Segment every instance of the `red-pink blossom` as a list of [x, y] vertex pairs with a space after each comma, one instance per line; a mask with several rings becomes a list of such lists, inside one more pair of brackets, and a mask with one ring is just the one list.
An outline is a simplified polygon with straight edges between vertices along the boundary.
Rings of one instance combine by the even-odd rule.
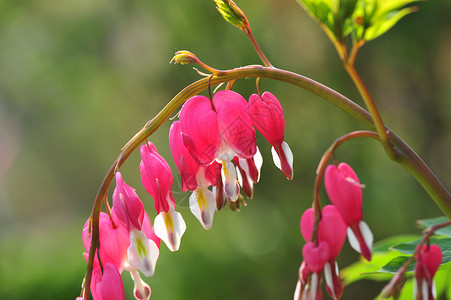
[[351, 245], [355, 250], [362, 254], [364, 258], [370, 261], [372, 254], [372, 248], [373, 236], [367, 224], [362, 221], [362, 188], [357, 176], [350, 166], [345, 163], [340, 163], [338, 167], [334, 165], [330, 165], [326, 168], [325, 175], [325, 187], [330, 200], [336, 206], [348, 228], [348, 238]]
[[291, 150], [288, 145], [284, 140], [285, 121], [282, 107], [278, 99], [271, 92], [264, 92], [261, 96], [256, 94], [251, 95], [248, 106], [249, 106], [249, 114], [255, 127], [268, 141], [273, 146], [272, 150], [274, 162], [277, 167], [281, 169], [283, 173], [289, 180], [293, 179], [294, 174], [293, 163], [293, 156]]
[[165, 160], [161, 157], [156, 148], [150, 141], [146, 145], [142, 145], [140, 149], [141, 157], [140, 167], [142, 183], [147, 191], [155, 200], [155, 207], [158, 214], [162, 211], [167, 212], [169, 211], [170, 206], [175, 207], [175, 202], [172, 193], [173, 177], [169, 166]]
[[[129, 233], [127, 229], [117, 222], [113, 225], [112, 219], [105, 213], [101, 212], [99, 218], [99, 238], [101, 247], [100, 248], [100, 258], [102, 264], [111, 263], [120, 272], [122, 272], [126, 262], [127, 249], [130, 244]], [[89, 253], [91, 242], [91, 238], [88, 234], [89, 225], [89, 218], [84, 225], [82, 235], [83, 243], [86, 250]], [[95, 260], [98, 265], [97, 255], [96, 254]]]
[[221, 143], [218, 156], [216, 157], [224, 161], [231, 161], [235, 155], [241, 158], [250, 159], [256, 154], [256, 134], [251, 119], [248, 114], [248, 102], [239, 94], [230, 90], [221, 90], [214, 95], [213, 102], [217, 115], [221, 138]]
[[433, 278], [439, 267], [441, 263], [442, 259], [442, 254], [441, 250], [439, 246], [434, 244], [428, 245], [422, 244], [416, 256], [417, 263], [416, 264], [415, 270], [414, 297], [415, 299], [426, 300], [431, 300], [435, 299], [436, 294], [435, 289], [433, 282]]
[[113, 264], [109, 263], [105, 263], [103, 266], [103, 274], [101, 268], [95, 268], [92, 273], [91, 288], [92, 295], [94, 300], [124, 300], [124, 289], [122, 279], [120, 274]]
[[144, 214], [144, 207], [142, 202], [133, 188], [132, 188], [123, 181], [121, 173], [117, 172], [115, 176], [116, 178], [116, 187], [113, 193], [113, 205], [112, 209], [114, 213], [123, 226], [129, 231], [134, 229], [141, 230]]
[[184, 144], [191, 155], [200, 165], [208, 165], [217, 157], [221, 140], [217, 113], [213, 107], [210, 99], [204, 96], [198, 95], [191, 98], [185, 102], [180, 112], [180, 125]]
[[200, 166], [199, 162], [194, 159], [187, 149], [183, 141], [183, 135], [181, 131], [180, 121], [176, 121], [170, 126], [169, 137], [169, 143], [172, 155], [175, 163], [181, 175], [182, 189], [184, 192], [188, 190], [193, 191], [197, 188], [198, 184], [196, 179]]
[[[326, 205], [321, 212], [321, 218], [318, 224], [317, 238], [319, 242], [323, 241], [328, 243], [330, 250], [330, 256], [328, 260], [336, 258], [340, 252], [346, 238], [346, 225], [336, 207], [332, 205]], [[306, 241], [310, 241], [312, 237], [313, 229], [315, 218], [313, 209], [311, 208], [305, 211], [301, 219], [300, 226], [303, 237]]]

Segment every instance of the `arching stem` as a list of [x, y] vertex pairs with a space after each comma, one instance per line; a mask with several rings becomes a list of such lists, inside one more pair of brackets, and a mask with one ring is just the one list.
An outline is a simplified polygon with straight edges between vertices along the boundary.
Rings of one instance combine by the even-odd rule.
[[[137, 147], [159, 128], [177, 109], [181, 105], [191, 97], [207, 89], [209, 78], [204, 78], [189, 85], [178, 94], [151, 120], [124, 146], [121, 152], [108, 171], [98, 190], [94, 203], [91, 215], [92, 233], [92, 239], [89, 256], [87, 272], [85, 279], [83, 296], [85, 300], [89, 300], [91, 278], [95, 251], [100, 247], [99, 240], [99, 217], [103, 200], [107, 198], [109, 187], [114, 177], [114, 173]], [[321, 97], [347, 113], [370, 130], [375, 130], [371, 115], [352, 101], [339, 93], [313, 80], [298, 74], [272, 67], [254, 66], [249, 66], [221, 72], [210, 79], [212, 85], [239, 79], [260, 77], [282, 81], [305, 89]], [[400, 164], [415, 177], [438, 205], [445, 215], [451, 218], [451, 195], [417, 154], [403, 141], [387, 128], [385, 129], [396, 153], [394, 160]]]

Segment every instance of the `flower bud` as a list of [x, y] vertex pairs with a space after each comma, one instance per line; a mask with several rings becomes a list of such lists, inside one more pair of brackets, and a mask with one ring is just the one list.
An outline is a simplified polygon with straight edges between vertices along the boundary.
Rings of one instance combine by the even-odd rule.
[[248, 22], [247, 18], [242, 10], [231, 0], [214, 0], [217, 6], [216, 8], [221, 14], [226, 21], [235, 26], [243, 30], [247, 27], [248, 27]]

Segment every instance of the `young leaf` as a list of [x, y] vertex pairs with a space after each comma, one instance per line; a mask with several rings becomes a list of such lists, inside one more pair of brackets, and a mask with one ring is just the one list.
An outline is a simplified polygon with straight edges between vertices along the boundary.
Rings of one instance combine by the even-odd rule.
[[356, 6], [355, 12], [353, 16], [354, 24], [354, 29], [353, 36], [357, 41], [362, 40], [368, 41], [376, 38], [383, 34], [393, 27], [397, 22], [409, 13], [416, 11], [417, 7], [411, 7], [403, 8], [408, 4], [422, 0], [359, 0]]

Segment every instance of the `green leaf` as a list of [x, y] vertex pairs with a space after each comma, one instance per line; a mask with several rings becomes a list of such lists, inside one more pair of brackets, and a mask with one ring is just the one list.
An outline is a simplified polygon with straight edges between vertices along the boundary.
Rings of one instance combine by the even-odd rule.
[[[447, 269], [451, 268], [451, 238], [431, 238], [430, 241], [431, 244], [437, 244], [441, 248], [442, 252], [442, 261], [440, 269]], [[404, 254], [413, 255], [415, 251], [415, 249], [418, 244], [420, 240], [415, 240], [417, 241], [413, 241], [405, 243], [401, 243], [391, 247], [391, 249], [399, 252]]]
[[363, 40], [368, 41], [376, 38], [383, 34], [393, 27], [397, 22], [405, 16], [417, 10], [416, 7], [412, 7], [402, 8], [407, 5], [422, 0], [359, 0], [356, 7], [353, 17], [354, 25], [354, 30], [353, 35], [356, 40]]
[[[446, 217], [442, 216], [443, 217], [438, 217], [429, 219], [419, 220], [417, 222], [421, 228], [427, 228], [437, 224], [441, 224], [450, 220]], [[449, 227], [442, 228], [436, 231], [435, 234], [438, 235], [447, 236], [451, 237], [451, 226], [447, 226]]]
[[[406, 261], [410, 259], [410, 257], [408, 256], [398, 256], [394, 258], [380, 269], [378, 272], [395, 274], [398, 270]], [[408, 266], [407, 272], [413, 272], [415, 267], [415, 263], [413, 263]]]
[[378, 272], [380, 268], [395, 256], [391, 253], [373, 253], [371, 263], [365, 260], [361, 260], [348, 266], [340, 271], [340, 276], [343, 280], [343, 283], [345, 286], [357, 281], [364, 279], [369, 279], [377, 281], [383, 281], [391, 279], [391, 275]]
[[382, 281], [390, 279], [392, 275], [385, 272], [380, 272], [380, 269], [394, 258], [400, 255], [395, 252], [389, 250], [392, 245], [410, 241], [413, 239], [417, 239], [420, 237], [416, 235], [402, 235], [398, 236], [395, 236], [376, 242], [373, 247], [373, 254], [371, 262], [364, 260], [359, 261], [347, 267], [340, 271], [340, 274], [343, 279], [344, 286], [362, 279], [368, 279]]
[[408, 7], [410, 8], [405, 8], [401, 10], [397, 11], [390, 12], [378, 18], [377, 21], [373, 22], [372, 26], [368, 27], [364, 36], [364, 40], [368, 41], [376, 38], [383, 34], [393, 27], [397, 22], [405, 16], [417, 10], [415, 7]]

